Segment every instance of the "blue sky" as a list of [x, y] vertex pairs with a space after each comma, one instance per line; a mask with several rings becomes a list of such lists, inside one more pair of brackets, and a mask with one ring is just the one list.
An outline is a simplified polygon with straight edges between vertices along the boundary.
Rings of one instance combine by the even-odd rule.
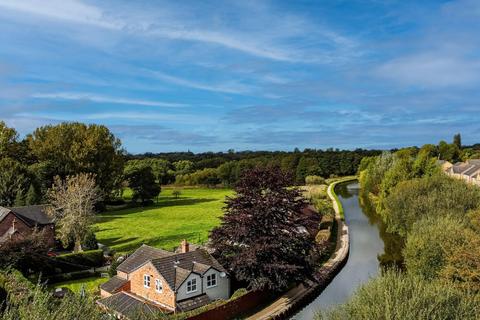
[[388, 148], [437, 142], [461, 131], [465, 143], [480, 142], [480, 0], [437, 1], [382, 1], [378, 0], [272, 1], [196, 1], [0, 0], [0, 117], [23, 135], [42, 125], [70, 121], [105, 124], [121, 139], [128, 152], [192, 151], [251, 150], [291, 150], [295, 148]]

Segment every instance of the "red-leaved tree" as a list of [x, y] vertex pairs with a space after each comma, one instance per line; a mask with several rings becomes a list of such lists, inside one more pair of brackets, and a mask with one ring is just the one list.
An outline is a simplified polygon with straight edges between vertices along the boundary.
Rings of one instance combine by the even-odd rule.
[[212, 245], [215, 249], [219, 260], [230, 269], [238, 280], [248, 282], [250, 289], [257, 290], [265, 289], [274, 290], [281, 290], [286, 288], [291, 282], [303, 280], [311, 274], [312, 267], [309, 261], [309, 256], [314, 246], [314, 240], [312, 236], [302, 230], [303, 222], [301, 211], [307, 204], [299, 192], [294, 188], [290, 188], [292, 180], [288, 174], [282, 171], [277, 167], [251, 169], [245, 172], [235, 188], [236, 196], [227, 199], [225, 210], [221, 225], [213, 230], [211, 235]]

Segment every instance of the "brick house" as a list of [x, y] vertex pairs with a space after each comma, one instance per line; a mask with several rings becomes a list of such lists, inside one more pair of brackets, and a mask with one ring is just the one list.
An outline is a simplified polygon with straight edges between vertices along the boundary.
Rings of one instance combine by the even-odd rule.
[[50, 248], [55, 248], [55, 226], [53, 220], [45, 213], [45, 206], [39, 205], [35, 206], [30, 206], [10, 208], [0, 207], [0, 245], [5, 242], [11, 240], [20, 239], [30, 234], [35, 230], [42, 232], [44, 236], [45, 241]]
[[175, 253], [143, 245], [117, 267], [117, 274], [108, 281], [100, 286], [102, 299], [96, 301], [100, 306], [114, 314], [119, 318], [127, 318], [138, 311], [172, 313], [189, 311], [205, 305], [215, 300], [222, 299], [228, 299], [230, 295], [230, 278], [226, 271], [205, 249], [198, 247], [190, 251], [190, 244], [184, 240], [181, 246], [181, 252]]

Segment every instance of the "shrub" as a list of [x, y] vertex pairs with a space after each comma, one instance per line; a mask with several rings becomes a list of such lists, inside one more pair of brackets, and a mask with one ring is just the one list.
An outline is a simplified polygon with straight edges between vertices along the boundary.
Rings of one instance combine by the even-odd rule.
[[320, 176], [313, 175], [311, 176], [307, 176], [305, 179], [306, 184], [309, 185], [320, 185], [325, 184], [325, 180], [324, 178]]
[[353, 297], [346, 303], [338, 306], [327, 313], [319, 314], [316, 319], [345, 320], [373, 320], [396, 319], [414, 319], [418, 320], [437, 319], [468, 320], [478, 319], [480, 312], [480, 299], [445, 282], [424, 280], [420, 277], [402, 274], [394, 271], [388, 271], [384, 275], [372, 280], [358, 289]]

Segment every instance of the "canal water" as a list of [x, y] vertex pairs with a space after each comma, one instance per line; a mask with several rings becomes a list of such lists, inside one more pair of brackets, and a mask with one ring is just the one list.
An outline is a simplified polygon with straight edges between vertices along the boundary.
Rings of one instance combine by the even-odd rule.
[[337, 304], [345, 302], [359, 286], [378, 274], [380, 270], [381, 265], [392, 263], [400, 258], [399, 253], [398, 246], [401, 246], [400, 240], [390, 234], [386, 233], [385, 228], [380, 218], [375, 214], [374, 210], [359, 197], [359, 185], [356, 181], [336, 186], [336, 192], [344, 208], [345, 218], [347, 224], [349, 228], [350, 242], [350, 254], [346, 265], [318, 297], [311, 303], [298, 313], [291, 318], [295, 320], [310, 320], [314, 318], [316, 313], [323, 311]]

